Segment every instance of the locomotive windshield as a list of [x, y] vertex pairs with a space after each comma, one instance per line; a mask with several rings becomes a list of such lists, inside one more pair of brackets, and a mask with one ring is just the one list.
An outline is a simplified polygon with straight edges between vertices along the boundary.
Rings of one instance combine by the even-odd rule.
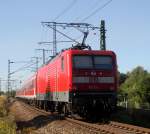
[[73, 57], [73, 67], [77, 69], [98, 69], [111, 70], [112, 68], [112, 57], [110, 56], [100, 56], [94, 55], [96, 56], [81, 55], [77, 55]]
[[74, 66], [74, 68], [79, 68], [84, 69], [85, 68], [92, 69], [93, 68], [93, 64], [92, 57], [90, 56], [74, 56], [73, 60]]
[[112, 69], [112, 57], [108, 56], [94, 56], [94, 65], [95, 69], [108, 69], [108, 70]]

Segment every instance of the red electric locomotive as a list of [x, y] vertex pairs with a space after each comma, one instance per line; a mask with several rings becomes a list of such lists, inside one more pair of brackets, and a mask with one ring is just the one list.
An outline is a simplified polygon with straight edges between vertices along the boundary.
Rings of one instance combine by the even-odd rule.
[[74, 47], [67, 50], [64, 50], [45, 64], [45, 65], [38, 69], [34, 76], [27, 81], [24, 85], [22, 89], [18, 90], [16, 93], [16, 97], [24, 98], [38, 106], [42, 108], [51, 110], [52, 111], [58, 111], [67, 114], [73, 113], [77, 113], [82, 116], [87, 116], [93, 114], [97, 114], [105, 112], [112, 112], [116, 107], [117, 83], [117, 68], [116, 57], [115, 53], [111, 51], [99, 50], [84, 50], [78, 47]]

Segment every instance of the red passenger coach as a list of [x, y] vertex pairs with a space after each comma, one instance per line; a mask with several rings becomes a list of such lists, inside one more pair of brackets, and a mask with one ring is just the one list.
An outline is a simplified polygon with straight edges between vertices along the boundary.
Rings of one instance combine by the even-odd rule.
[[26, 99], [36, 99], [36, 75], [34, 75], [31, 77], [23, 83], [22, 88], [16, 91], [16, 97], [18, 97]]
[[25, 98], [32, 101], [38, 106], [42, 108], [49, 109], [49, 110], [62, 112], [66, 114], [73, 113], [77, 113], [83, 116], [105, 112], [112, 112], [116, 108], [117, 76], [117, 68], [116, 57], [115, 53], [111, 51], [93, 50], [84, 50], [75, 48], [71, 48], [61, 52], [56, 56], [46, 63], [47, 64], [38, 69], [35, 75], [28, 80], [21, 89], [16, 92], [16, 97]]

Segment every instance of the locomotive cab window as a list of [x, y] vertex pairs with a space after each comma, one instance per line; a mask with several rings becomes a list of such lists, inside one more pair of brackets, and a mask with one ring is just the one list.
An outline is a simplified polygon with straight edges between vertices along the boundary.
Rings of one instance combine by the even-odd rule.
[[110, 56], [92, 55], [75, 55], [73, 58], [73, 67], [77, 69], [96, 69], [107, 70], [111, 70], [112, 68], [112, 57]]
[[87, 55], [82, 55], [84, 56], [78, 55], [80, 56], [74, 56], [73, 59], [73, 64], [74, 68], [83, 69], [92, 69], [93, 68], [92, 57]]
[[61, 60], [61, 68], [63, 72], [64, 70], [64, 57], [62, 57]]
[[94, 68], [96, 69], [100, 69], [111, 70], [112, 68], [112, 57], [110, 56], [94, 56]]

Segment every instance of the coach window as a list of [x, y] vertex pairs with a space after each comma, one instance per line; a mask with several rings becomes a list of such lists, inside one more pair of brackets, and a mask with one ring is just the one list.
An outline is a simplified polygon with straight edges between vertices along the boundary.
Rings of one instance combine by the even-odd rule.
[[63, 72], [64, 70], [64, 57], [62, 57], [61, 60], [61, 68]]

